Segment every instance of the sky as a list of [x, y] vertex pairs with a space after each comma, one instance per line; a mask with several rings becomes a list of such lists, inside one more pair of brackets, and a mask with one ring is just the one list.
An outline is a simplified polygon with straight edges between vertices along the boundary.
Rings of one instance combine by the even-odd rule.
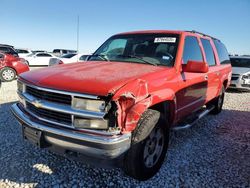
[[250, 54], [250, 0], [148, 0], [107, 0], [103, 1], [99, 0], [31, 0], [0, 0], [0, 43], [13, 45], [16, 47], [27, 48], [35, 50], [44, 50], [51, 51], [56, 48], [73, 49], [77, 49], [77, 18], [79, 15], [79, 52], [92, 53], [107, 39], [114, 34], [122, 32], [140, 30], [164, 29], [171, 30], [196, 30], [213, 36], [221, 40], [226, 46], [229, 52], [235, 54]]

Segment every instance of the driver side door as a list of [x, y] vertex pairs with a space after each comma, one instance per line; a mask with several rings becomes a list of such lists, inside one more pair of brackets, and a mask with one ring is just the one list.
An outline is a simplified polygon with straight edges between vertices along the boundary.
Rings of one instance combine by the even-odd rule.
[[[204, 105], [206, 100], [207, 86], [208, 85], [207, 78], [208, 78], [207, 73], [186, 72], [182, 71], [180, 75], [179, 87], [183, 89], [179, 90], [176, 94], [177, 110], [177, 119], [179, 120], [185, 117], [195, 111], [199, 109]], [[201, 45], [197, 37], [193, 36], [186, 36], [182, 60], [182, 66], [184, 70], [188, 61], [193, 61], [204, 62], [204, 60], [201, 49]]]

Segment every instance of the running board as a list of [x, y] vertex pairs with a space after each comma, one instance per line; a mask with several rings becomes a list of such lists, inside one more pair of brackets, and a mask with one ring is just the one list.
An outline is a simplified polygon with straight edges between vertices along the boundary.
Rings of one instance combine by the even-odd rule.
[[214, 106], [211, 107], [207, 109], [206, 109], [200, 113], [196, 115], [198, 116], [196, 118], [193, 122], [182, 125], [179, 125], [172, 128], [172, 130], [177, 131], [187, 129], [191, 127], [200, 119], [206, 115], [214, 109]]

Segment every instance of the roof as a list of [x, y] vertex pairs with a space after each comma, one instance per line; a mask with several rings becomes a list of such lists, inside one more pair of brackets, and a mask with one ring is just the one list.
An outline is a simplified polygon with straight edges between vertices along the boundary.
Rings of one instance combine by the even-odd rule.
[[193, 30], [189, 31], [179, 30], [139, 30], [141, 31], [137, 31], [125, 32], [117, 34], [117, 35], [132, 34], [151, 34], [155, 33], [162, 34], [166, 33], [169, 34], [174, 34], [189, 33], [193, 33], [203, 36], [209, 37], [211, 38], [219, 41], [219, 39], [217, 39], [209, 35]]
[[9, 47], [13, 48], [15, 46], [4, 44], [0, 44], [0, 46]]
[[125, 32], [117, 34], [117, 35], [126, 34], [145, 34], [160, 33], [166, 33], [177, 34], [181, 34], [181, 33], [186, 31], [171, 30], [141, 30], [139, 31], [135, 31]]

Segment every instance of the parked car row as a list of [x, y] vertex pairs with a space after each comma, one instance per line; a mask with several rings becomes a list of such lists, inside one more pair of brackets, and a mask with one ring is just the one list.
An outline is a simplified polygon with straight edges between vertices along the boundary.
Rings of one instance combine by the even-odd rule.
[[51, 58], [49, 63], [49, 67], [50, 66], [58, 64], [65, 64], [77, 62], [82, 62], [87, 61], [87, 60], [90, 55], [88, 54], [82, 54], [73, 53], [69, 54], [66, 54], [58, 58]]

